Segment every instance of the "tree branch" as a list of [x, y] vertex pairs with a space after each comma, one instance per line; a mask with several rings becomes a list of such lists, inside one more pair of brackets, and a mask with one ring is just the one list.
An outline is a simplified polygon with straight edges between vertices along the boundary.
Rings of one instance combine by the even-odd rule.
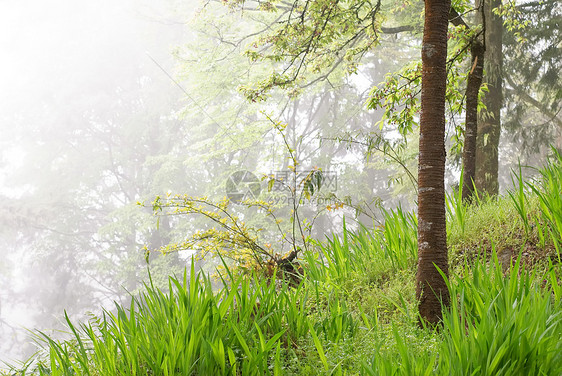
[[505, 78], [508, 83], [513, 87], [512, 91], [516, 94], [527, 103], [533, 106], [553, 121], [560, 127], [562, 127], [562, 119], [559, 118], [557, 114], [552, 112], [545, 106], [540, 102], [532, 97], [519, 86], [515, 83], [511, 77], [506, 75]]
[[459, 13], [452, 7], [451, 7], [449, 15], [449, 21], [455, 26], [464, 26], [468, 31], [470, 28]]
[[409, 32], [414, 31], [417, 29], [412, 25], [401, 25], [403, 26], [391, 27], [381, 27], [381, 31], [386, 34], [397, 34], [403, 32]]

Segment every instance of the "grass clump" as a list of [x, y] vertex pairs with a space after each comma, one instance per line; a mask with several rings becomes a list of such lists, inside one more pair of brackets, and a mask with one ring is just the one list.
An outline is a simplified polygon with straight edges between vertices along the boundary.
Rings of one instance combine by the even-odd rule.
[[[116, 313], [107, 311], [100, 317], [77, 327], [67, 318], [67, 324], [74, 337], [71, 341], [58, 342], [45, 335], [39, 334], [48, 346], [48, 352], [35, 363], [33, 373], [43, 375], [158, 375], [195, 374], [216, 375], [239, 374], [269, 374], [270, 358], [273, 366], [279, 368], [279, 351], [281, 345], [287, 346], [293, 338], [309, 330], [294, 319], [299, 313], [304, 317], [303, 306], [297, 306], [294, 298], [301, 290], [290, 290], [285, 286], [279, 291], [264, 281], [252, 285], [244, 278], [236, 278], [216, 295], [213, 291], [209, 279], [196, 274], [192, 268], [189, 280], [185, 274], [181, 282], [171, 277], [168, 292], [163, 292], [149, 284], [141, 295], [133, 298], [128, 309], [116, 304]], [[281, 305], [286, 309], [291, 306], [294, 311], [287, 314], [279, 309]]]
[[562, 156], [554, 149], [554, 157], [548, 165], [538, 171], [538, 176], [528, 181], [523, 181], [521, 168], [512, 174], [513, 188], [507, 192], [507, 196], [478, 198], [471, 205], [460, 203], [456, 195], [448, 197], [448, 241], [450, 249], [450, 256], [453, 267], [459, 267], [466, 261], [473, 261], [483, 253], [489, 258], [495, 248], [500, 263], [506, 265], [521, 255], [521, 261], [528, 266], [546, 266], [549, 259], [556, 259], [559, 264], [562, 251]]
[[452, 374], [506, 375], [556, 375], [562, 373], [562, 306], [560, 300], [553, 300], [551, 295], [541, 289], [536, 271], [528, 271], [518, 260], [506, 274], [497, 259], [489, 266], [480, 261], [470, 267], [466, 266], [465, 276], [470, 274], [469, 278], [455, 276], [450, 287], [452, 295], [457, 297], [444, 319], [443, 341], [440, 347], [439, 368], [442, 374], [448, 369]]
[[369, 375], [558, 375], [562, 373], [562, 305], [559, 299], [555, 299], [541, 287], [535, 272], [526, 270], [518, 261], [506, 275], [498, 260], [489, 264], [483, 258], [470, 266], [466, 265], [465, 275], [455, 276], [449, 281], [450, 295], [456, 297], [444, 315], [442, 332], [435, 335], [433, 344], [424, 347], [420, 353], [414, 352], [404, 340], [403, 334], [393, 328], [396, 339], [395, 353], [386, 351], [375, 355], [366, 369]]

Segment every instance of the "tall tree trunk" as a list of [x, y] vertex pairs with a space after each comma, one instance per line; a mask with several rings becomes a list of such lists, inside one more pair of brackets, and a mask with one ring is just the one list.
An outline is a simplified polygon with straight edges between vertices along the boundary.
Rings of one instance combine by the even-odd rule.
[[447, 74], [446, 69], [448, 21], [451, 0], [425, 0], [425, 18], [422, 48], [422, 83], [420, 129], [418, 177], [418, 268], [416, 276], [416, 293], [419, 303], [419, 310], [421, 319], [431, 324], [437, 324], [442, 319], [441, 303], [448, 306], [449, 294], [446, 283], [439, 270], [447, 275], [448, 269], [446, 234], [444, 175], [445, 171], [445, 98]]
[[489, 91], [482, 99], [488, 110], [481, 112], [477, 136], [477, 143], [476, 158], [478, 162], [476, 169], [476, 186], [478, 190], [493, 195], [497, 195], [499, 187], [498, 178], [498, 151], [501, 128], [500, 113], [503, 100], [502, 88], [503, 84], [502, 72], [503, 68], [502, 38], [503, 30], [503, 21], [501, 17], [493, 13], [493, 9], [501, 5], [501, 0], [485, 0], [484, 9], [484, 16], [485, 44], [486, 48], [485, 59], [486, 80]]
[[485, 49], [483, 43], [478, 39], [474, 39], [471, 45], [471, 70], [469, 73], [466, 91], [466, 112], [465, 129], [463, 153], [463, 170], [464, 174], [463, 178], [462, 197], [463, 201], [472, 199], [475, 182], [476, 170], [476, 153], [478, 120], [478, 96], [483, 77], [484, 61], [484, 53]]

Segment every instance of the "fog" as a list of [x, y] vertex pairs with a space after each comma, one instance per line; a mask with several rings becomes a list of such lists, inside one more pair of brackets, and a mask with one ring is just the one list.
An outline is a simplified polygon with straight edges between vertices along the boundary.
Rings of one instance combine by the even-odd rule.
[[[383, 80], [386, 74], [419, 56], [419, 37], [390, 35], [354, 76], [339, 75], [333, 82], [318, 82], [296, 100], [276, 91], [266, 104], [250, 103], [240, 93], [239, 86], [263, 76], [272, 66], [251, 65], [243, 55], [244, 43], [233, 43], [238, 36], [252, 32], [253, 25], [219, 7], [205, 15], [197, 0], [167, 1], [3, 0], [0, 4], [0, 243], [0, 360], [16, 362], [25, 360], [39, 349], [32, 339], [37, 330], [63, 337], [65, 311], [75, 321], [114, 307], [112, 301], [126, 304], [147, 280], [147, 260], [155, 284], [164, 285], [168, 275], [182, 272], [190, 259], [184, 254], [145, 253], [182, 239], [209, 224], [169, 217], [155, 218], [150, 204], [157, 195], [182, 194], [220, 198], [229, 194], [228, 183], [239, 171], [280, 176], [291, 169], [284, 141], [290, 144], [305, 172], [318, 167], [325, 171], [326, 187], [344, 203], [352, 200], [366, 211], [357, 220], [351, 207], [335, 211], [321, 199], [302, 206], [304, 216], [315, 219], [314, 235], [318, 240], [342, 228], [344, 214], [349, 226], [376, 224], [380, 208], [415, 208], [415, 189], [408, 173], [416, 170], [417, 141], [413, 135], [403, 147], [389, 148], [392, 158], [379, 151], [366, 158], [364, 146], [334, 139], [367, 134], [387, 137], [385, 147], [400, 139], [396, 129], [382, 131], [377, 125], [382, 113], [364, 108], [371, 87]], [[509, 173], [519, 160], [523, 135], [512, 138], [503, 137], [500, 152], [500, 182], [503, 191], [510, 185]], [[447, 185], [450, 190], [457, 184], [460, 171], [458, 154], [448, 160]], [[287, 124], [285, 139], [274, 131], [264, 112]], [[522, 119], [548, 122], [544, 115], [526, 114], [519, 103], [510, 102]], [[268, 227], [255, 210], [241, 213], [250, 225]], [[546, 140], [557, 134], [559, 148], [562, 143], [562, 133], [551, 125], [542, 128]], [[457, 132], [451, 124], [462, 124], [462, 114], [453, 114], [446, 134], [451, 140]], [[549, 151], [542, 142], [535, 154], [543, 159], [527, 159], [537, 166], [544, 161]], [[281, 206], [281, 216], [290, 217], [289, 205]], [[279, 193], [275, 200], [292, 198]], [[289, 250], [278, 244], [280, 253]]]
[[[66, 0], [26, 1], [4, 1], [0, 3], [0, 142], [1, 148], [0, 175], [2, 259], [0, 263], [0, 360], [24, 359], [36, 350], [28, 341], [26, 329], [52, 330], [63, 317], [62, 308], [74, 313], [73, 307], [61, 307], [60, 302], [73, 302], [65, 297], [64, 284], [61, 280], [65, 275], [87, 273], [81, 264], [72, 265], [62, 253], [68, 251], [61, 248], [59, 255], [36, 244], [60, 241], [46, 238], [52, 233], [68, 231], [72, 235], [81, 232], [94, 235], [98, 228], [84, 228], [93, 222], [63, 226], [54, 211], [60, 210], [62, 215], [70, 203], [68, 195], [79, 192], [76, 187], [99, 177], [87, 175], [88, 165], [74, 165], [64, 162], [68, 158], [90, 154], [79, 163], [94, 164], [108, 156], [97, 152], [87, 130], [96, 114], [114, 111], [115, 104], [127, 97], [143, 98], [147, 101], [161, 102], [164, 94], [170, 107], [162, 106], [160, 116], [166, 116], [173, 112], [172, 104], [183, 95], [162, 71], [161, 67], [173, 74], [175, 69], [171, 49], [188, 39], [186, 24], [195, 5], [185, 1], [180, 10], [171, 2], [133, 1], [72, 1]], [[81, 303], [78, 312], [98, 311], [99, 299]], [[96, 246], [91, 242], [89, 250], [73, 249], [78, 257], [84, 257], [84, 251], [92, 251]], [[94, 283], [81, 278], [86, 286]], [[37, 243], [38, 237], [44, 237], [45, 241]], [[57, 158], [61, 170], [56, 171]], [[66, 185], [74, 189], [60, 189]], [[125, 118], [126, 114], [122, 112], [118, 116]], [[52, 291], [62, 289], [58, 295]], [[158, 62], [159, 68], [150, 57]]]
[[[33, 338], [40, 331], [56, 337], [65, 337], [65, 312], [76, 323], [113, 306], [113, 301], [127, 304], [130, 294], [138, 292], [147, 279], [146, 248], [154, 250], [207, 225], [203, 223], [153, 217], [149, 204], [157, 195], [172, 193], [225, 197], [225, 183], [232, 173], [242, 169], [254, 173], [286, 173], [287, 161], [281, 140], [259, 116], [261, 109], [236, 93], [243, 76], [254, 74], [241, 54], [243, 48], [231, 49], [208, 29], [216, 17], [203, 18], [199, 27], [200, 40], [195, 40], [191, 24], [198, 2], [148, 1], [48, 1], [3, 2], [0, 8], [0, 48], [4, 58], [0, 63], [0, 121], [2, 154], [0, 164], [0, 207], [2, 258], [0, 262], [0, 359], [12, 364], [25, 360], [39, 349]], [[307, 169], [317, 164], [332, 171], [332, 189], [347, 198], [363, 188], [370, 198], [375, 190], [354, 176], [363, 155], [342, 145], [318, 146], [318, 130], [309, 130], [311, 124], [329, 124], [334, 135], [338, 129], [365, 123], [363, 105], [369, 84], [364, 75], [337, 89], [358, 98], [346, 106], [340, 106], [338, 96], [330, 91], [318, 92], [297, 102], [280, 95], [269, 108], [292, 127], [291, 136]], [[151, 252], [149, 259], [154, 283], [165, 286], [165, 276], [182, 272], [188, 261], [185, 255], [174, 253], [163, 257]], [[315, 235], [319, 238], [341, 224], [342, 214], [318, 217]], [[355, 184], [338, 184], [335, 174], [350, 171]], [[324, 202], [302, 209], [312, 216]], [[391, 191], [381, 179], [382, 195], [390, 199]], [[249, 138], [244, 134], [247, 125], [256, 126], [255, 130]], [[231, 17], [219, 9], [217, 17]], [[238, 29], [237, 18], [229, 24]]]

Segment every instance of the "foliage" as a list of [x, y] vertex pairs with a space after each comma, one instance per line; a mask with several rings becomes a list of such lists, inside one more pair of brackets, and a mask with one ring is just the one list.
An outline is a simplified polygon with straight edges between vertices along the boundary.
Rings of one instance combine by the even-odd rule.
[[[322, 192], [326, 177], [322, 170], [315, 167], [303, 173], [295, 148], [290, 145], [286, 132], [287, 125], [266, 115], [281, 137], [287, 153], [287, 168], [290, 172], [287, 176], [279, 177], [269, 173], [261, 178], [267, 182], [267, 191], [255, 197], [232, 201], [234, 197], [215, 200], [205, 197], [195, 197], [188, 195], [177, 195], [157, 196], [151, 205], [154, 214], [160, 218], [201, 217], [209, 221], [200, 223], [201, 229], [193, 232], [178, 242], [168, 244], [157, 249], [145, 249], [146, 255], [157, 251], [165, 254], [181, 251], [188, 251], [198, 259], [216, 260], [220, 258], [229, 260], [229, 265], [232, 270], [248, 273], [259, 270], [269, 276], [273, 275], [272, 270], [275, 268], [297, 280], [302, 272], [294, 259], [304, 252], [310, 255], [309, 250], [315, 243], [312, 233], [316, 219], [324, 210], [332, 214], [340, 209], [351, 208], [355, 210], [356, 216], [374, 214], [373, 209], [361, 203], [356, 203], [348, 197], [341, 199], [332, 192], [326, 194]], [[378, 207], [386, 218], [385, 224], [371, 241], [379, 245], [385, 243], [385, 257], [390, 257], [397, 267], [404, 267], [415, 252], [415, 244], [407, 240], [412, 238], [415, 225], [415, 217], [411, 214], [406, 214], [401, 210], [387, 212]], [[276, 204], [274, 188], [281, 188], [290, 195], [286, 200], [289, 204], [288, 222], [283, 216], [283, 207]], [[311, 218], [306, 215], [304, 204], [314, 199], [329, 202]], [[254, 218], [259, 217], [268, 220], [269, 224], [260, 223], [260, 227], [250, 225], [243, 219], [250, 216]], [[409, 250], [400, 256], [391, 251], [395, 247]], [[258, 187], [259, 181], [254, 183]]]
[[382, 85], [373, 87], [367, 106], [371, 109], [384, 108], [384, 114], [379, 123], [381, 129], [385, 124], [395, 128], [404, 136], [413, 130], [418, 123], [414, 121], [420, 111], [419, 96], [421, 85], [421, 62], [417, 61], [406, 65], [398, 72], [387, 75], [385, 81]]
[[[384, 82], [372, 88], [367, 103], [368, 109], [383, 109], [383, 115], [378, 124], [380, 128], [386, 128], [396, 130], [402, 137], [404, 143], [407, 135], [417, 128], [419, 120], [421, 84], [421, 61], [417, 58], [396, 71], [386, 75]], [[450, 25], [449, 30], [449, 39], [448, 44], [446, 107], [448, 112], [449, 124], [453, 131], [451, 151], [458, 157], [462, 149], [463, 122], [458, 120], [464, 110], [465, 104], [465, 83], [469, 74], [466, 70], [465, 63], [470, 56], [470, 46], [473, 40], [483, 32], [477, 27], [467, 30], [464, 25], [456, 26]], [[479, 89], [481, 93], [487, 90], [486, 84]], [[483, 110], [483, 104], [479, 103], [478, 111]]]
[[[318, 252], [308, 252], [304, 254], [305, 268], [307, 277], [313, 280], [328, 284], [333, 283], [337, 285], [344, 283], [353, 275], [359, 273], [370, 274], [389, 270], [393, 272], [404, 269], [411, 270], [414, 265], [417, 251], [416, 232], [416, 218], [410, 213], [405, 213], [400, 209], [385, 213], [385, 225], [369, 230], [363, 226], [357, 233], [348, 231], [344, 221], [344, 232], [342, 238], [335, 236], [324, 243], [317, 242]], [[378, 260], [377, 271], [369, 270], [365, 260]]]
[[[197, 134], [207, 125], [214, 130], [190, 147], [196, 147], [198, 151], [184, 161], [190, 166], [204, 164], [208, 171], [209, 189], [204, 193], [214, 200], [219, 200], [223, 193], [218, 191], [231, 174], [241, 169], [256, 171], [256, 175], [274, 175], [276, 171], [284, 171], [295, 165], [287, 157], [287, 143], [293, 151], [302, 171], [313, 172], [318, 177], [320, 172], [337, 173], [338, 187], [337, 198], [326, 197], [319, 201], [337, 204], [345, 203], [348, 197], [354, 197], [353, 209], [347, 206], [340, 212], [351, 213], [359, 202], [370, 203], [379, 198], [373, 198], [373, 186], [384, 193], [387, 187], [378, 187], [373, 175], [384, 174], [373, 161], [378, 161], [380, 154], [366, 160], [364, 169], [356, 169], [357, 161], [349, 159], [362, 157], [359, 151], [346, 149], [344, 143], [329, 142], [346, 130], [351, 132], [368, 128], [378, 115], [369, 113], [363, 108], [363, 95], [354, 81], [334, 73], [329, 83], [319, 82], [302, 90], [297, 100], [289, 100], [285, 92], [270, 91], [271, 99], [268, 103], [244, 103], [236, 88], [242, 77], [246, 81], [255, 82], [277, 66], [269, 60], [259, 62], [249, 62], [237, 54], [248, 46], [253, 38], [272, 22], [274, 13], [253, 11], [252, 3], [245, 3], [240, 17], [235, 17], [220, 4], [207, 2], [195, 20], [197, 36], [190, 44], [178, 49], [182, 81], [190, 98], [185, 110], [186, 114], [196, 113], [202, 118], [201, 125], [197, 125]], [[330, 226], [333, 212], [326, 212], [327, 205], [315, 205], [307, 201], [301, 208], [311, 223], [315, 219], [319, 228]], [[281, 119], [284, 129], [284, 137], [271, 126], [271, 119]], [[252, 216], [252, 225], [271, 230], [269, 222], [256, 220], [257, 216]], [[279, 216], [292, 217], [286, 209], [278, 208]], [[266, 197], [278, 202], [281, 197], [271, 194]], [[313, 235], [322, 237], [320, 230], [314, 230]], [[379, 72], [373, 70], [369, 75], [378, 76]], [[193, 100], [206, 106], [194, 106]], [[193, 228], [187, 228], [186, 232], [193, 232]], [[268, 184], [273, 182], [267, 178]]]
[[245, 53], [252, 61], [271, 60], [281, 66], [267, 78], [257, 83], [256, 87], [242, 87], [242, 91], [250, 101], [264, 100], [267, 92], [274, 87], [289, 88], [294, 87], [307, 78], [312, 81], [319, 79], [319, 74], [327, 78], [339, 65], [343, 65], [348, 72], [356, 72], [359, 59], [377, 43], [381, 20], [380, 13], [381, 1], [373, 2], [366, 0], [348, 0], [344, 1], [324, 0], [301, 0], [288, 4], [278, 1], [267, 1], [248, 4], [244, 1], [232, 0], [226, 2], [232, 5], [241, 5], [242, 11], [258, 10], [276, 13], [275, 22], [270, 24]]
[[[292, 98], [304, 87], [325, 79], [329, 81], [339, 65], [347, 63], [347, 71], [353, 73], [361, 71], [359, 62], [369, 65], [369, 52], [383, 40], [382, 36], [385, 32], [392, 34], [416, 31], [420, 20], [409, 15], [419, 9], [409, 2], [390, 5], [361, 0], [337, 1], [311, 0], [286, 3], [275, 1], [259, 2], [232, 1], [226, 3], [247, 13], [273, 13], [277, 18], [269, 23], [269, 27], [257, 32], [257, 38], [246, 53], [252, 61], [274, 61], [277, 65], [269, 68], [270, 73], [265, 80], [250, 79], [254, 86], [242, 86], [241, 90], [251, 102], [263, 100], [272, 88], [279, 87], [289, 91]], [[419, 97], [421, 82], [421, 61], [414, 59], [395, 72], [387, 75], [383, 83], [372, 88], [367, 104], [368, 109], [383, 109], [382, 117], [378, 122], [382, 130], [384, 125], [388, 131], [398, 131], [406, 143], [406, 136], [416, 127], [419, 110]], [[447, 99], [453, 142], [451, 149], [457, 162], [462, 148], [463, 125], [457, 121], [464, 109], [464, 86], [468, 73], [464, 63], [467, 59], [472, 41], [483, 33], [480, 27], [467, 28], [466, 22], [461, 25], [450, 27], [449, 42]], [[456, 11], [464, 16], [473, 11], [467, 1], [458, 1], [453, 4]], [[390, 21], [407, 23], [397, 28], [381, 26]], [[487, 91], [484, 84], [480, 91]], [[480, 103], [478, 110], [484, 108]]]
[[[200, 368], [205, 372], [224, 372], [233, 371], [235, 367], [243, 373], [244, 367], [255, 367], [261, 372], [305, 374], [351, 372], [362, 362], [365, 373], [388, 373], [423, 374], [429, 372], [437, 362], [447, 362], [434, 351], [443, 340], [442, 335], [416, 330], [411, 324], [417, 320], [412, 313], [415, 302], [413, 298], [411, 267], [415, 261], [415, 217], [400, 211], [387, 213], [382, 227], [354, 232], [344, 227], [343, 235], [310, 246], [295, 220], [298, 210], [292, 210], [292, 230], [283, 230], [281, 238], [288, 240], [293, 251], [302, 236], [306, 249], [301, 254], [306, 264], [306, 279], [296, 292], [284, 286], [279, 290], [261, 280], [249, 281], [232, 274], [225, 289], [218, 292], [219, 299], [212, 298], [212, 289], [204, 278], [188, 286], [196, 285], [200, 295], [208, 298], [198, 300], [202, 308], [195, 317], [206, 320], [215, 317], [226, 321], [242, 312], [243, 320], [233, 319], [230, 334], [232, 358], [224, 342], [209, 342], [190, 331], [168, 332], [168, 326], [190, 311], [174, 312], [180, 300], [185, 299], [187, 280], [172, 279], [165, 294], [152, 286], [127, 309], [119, 305], [112, 319], [109, 312], [102, 318], [93, 318], [89, 330], [81, 331], [67, 318], [69, 329], [76, 338], [74, 342], [57, 342], [43, 335], [54, 362], [45, 363], [44, 372], [63, 373], [72, 369], [93, 374], [106, 367], [115, 367], [112, 372], [130, 372], [131, 362], [116, 366], [120, 362], [139, 357], [137, 373], [150, 368], [155, 372], [177, 372], [179, 366], [185, 374]], [[214, 190], [224, 176], [216, 173], [223, 165], [237, 168], [244, 159], [257, 160], [246, 148], [260, 142], [267, 133], [263, 128], [255, 128], [249, 137], [244, 123], [256, 121], [256, 107], [250, 107], [243, 112], [237, 107], [226, 105], [226, 98], [240, 99], [233, 88], [238, 84], [234, 78], [256, 70], [231, 59], [220, 71], [209, 53], [207, 60], [191, 56], [180, 55], [191, 69], [193, 61], [199, 62], [198, 68], [209, 73], [206, 77], [222, 84], [228, 76], [228, 85], [215, 85], [203, 79], [200, 84], [204, 91], [207, 86], [225, 88], [207, 94], [203, 102], [215, 107], [211, 116], [208, 108], [190, 106], [183, 111], [194, 131], [191, 138], [181, 132], [170, 133], [154, 131], [153, 124], [158, 122], [163, 130], [171, 129], [163, 120], [176, 120], [173, 116], [154, 115], [156, 120], [147, 122], [147, 132], [138, 132], [139, 121], [132, 120], [117, 141], [106, 137], [106, 132], [120, 115], [120, 111], [106, 119], [99, 114], [92, 126], [78, 132], [78, 137], [84, 136], [111, 157], [111, 163], [100, 166], [90, 164], [92, 160], [100, 162], [88, 154], [72, 166], [79, 170], [88, 165], [102, 172], [94, 185], [98, 189], [86, 190], [83, 182], [61, 181], [61, 187], [68, 187], [67, 197], [95, 195], [98, 199], [86, 213], [87, 217], [103, 223], [100, 255], [109, 255], [104, 272], [112, 271], [114, 255], [118, 253], [122, 260], [121, 265], [138, 265], [138, 239], [148, 239], [156, 232], [149, 216], [136, 213], [130, 205], [123, 208], [116, 204], [124, 201], [131, 205], [130, 197], [145, 197], [170, 189], [171, 181], [185, 191], [211, 183]], [[274, 11], [272, 18], [281, 15], [279, 27], [258, 41], [246, 55], [253, 59], [269, 61], [281, 71], [251, 88], [243, 88], [243, 92], [253, 100], [262, 99], [275, 86], [293, 89], [306, 85], [305, 80], [312, 82], [335, 73], [333, 68], [343, 64], [351, 71], [358, 71], [357, 63], [371, 45], [375, 46], [383, 19], [376, 3], [361, 1], [310, 1], [293, 13], [289, 12], [284, 2], [259, 1], [259, 10]], [[559, 178], [555, 169], [547, 174], [543, 183], [529, 185], [528, 191], [520, 180], [521, 190], [512, 194], [513, 205], [505, 198], [496, 202], [483, 200], [480, 206], [465, 206], [454, 193], [449, 199], [449, 232], [456, 255], [470, 261], [480, 252], [485, 254], [497, 247], [499, 260], [508, 262], [521, 251], [521, 260], [534, 263], [560, 252], [559, 245]], [[232, 254], [242, 266], [249, 259], [259, 263], [262, 258], [269, 259], [276, 254], [266, 244], [279, 244], [271, 241], [271, 237], [259, 238], [260, 232], [241, 220], [226, 201], [183, 195], [158, 199], [154, 204], [156, 211], [169, 210], [171, 214], [199, 214], [218, 225], [220, 229], [208, 228], [198, 222], [176, 227], [174, 231], [180, 241], [163, 250], [203, 248], [213, 250], [236, 250]], [[521, 311], [510, 312], [507, 304], [496, 309], [495, 299], [526, 301], [528, 295], [549, 314], [556, 308], [544, 306], [543, 292], [531, 280], [543, 278], [538, 274], [520, 283], [510, 275], [508, 284], [497, 284], [505, 291], [492, 288], [498, 277], [499, 269], [497, 265], [490, 268], [492, 276], [484, 286], [476, 285], [477, 280], [453, 280], [464, 294], [477, 297], [489, 290], [497, 294], [484, 296], [485, 304], [469, 311], [453, 306], [465, 320], [480, 319], [473, 325], [492, 337], [503, 322], [522, 328], [522, 317], [529, 314], [529, 304], [521, 304]], [[405, 134], [415, 127], [419, 72], [418, 64], [413, 63], [398, 76], [390, 76], [380, 89], [374, 89], [374, 108], [384, 107], [386, 113], [382, 123]], [[488, 346], [490, 338], [478, 335], [474, 329], [469, 340], [460, 335], [447, 340], [450, 347], [495, 349], [499, 355], [490, 362], [479, 353], [481, 363], [493, 368], [503, 361], [503, 352], [518, 356], [514, 343], [508, 341], [505, 348]], [[462, 109], [464, 75], [451, 64], [450, 91], [448, 95], [452, 124]], [[207, 351], [198, 361], [180, 363], [164, 355], [177, 355], [177, 347], [166, 346], [182, 342]], [[144, 351], [127, 354], [131, 332], [122, 331], [132, 322], [139, 326], [144, 324], [136, 320], [138, 310], [144, 310], [143, 320], [149, 325], [139, 332]], [[472, 37], [460, 28], [451, 28], [453, 52], [451, 63], [461, 61], [466, 54], [467, 41]], [[322, 182], [320, 169], [310, 171], [299, 191], [292, 183], [294, 195], [308, 196], [316, 194]], [[547, 330], [559, 330], [540, 326], [533, 320], [528, 328], [546, 334], [544, 343], [537, 337], [526, 338], [535, 352], [543, 351], [545, 343], [554, 348], [560, 345], [551, 339]], [[558, 299], [560, 295], [556, 266], [550, 265], [547, 286]], [[201, 167], [185, 182], [172, 178], [186, 165]], [[71, 217], [62, 212], [57, 214], [61, 224], [74, 223], [85, 215], [81, 210], [73, 210]], [[200, 151], [211, 151], [205, 158], [184, 156], [181, 152], [188, 144]], [[334, 27], [344, 16], [361, 21], [340, 32]], [[454, 354], [447, 359], [463, 370], [476, 366]], [[150, 176], [141, 189], [127, 183], [131, 176]], [[391, 149], [389, 140], [368, 142], [367, 148]], [[475, 315], [482, 307], [494, 309], [490, 321], [480, 320], [483, 314]], [[257, 310], [277, 323], [271, 324], [267, 320], [252, 326]], [[114, 212], [107, 218], [97, 216], [99, 202]], [[451, 327], [460, 333], [464, 328], [456, 315], [451, 315]], [[192, 230], [199, 227], [204, 229], [186, 242], [184, 229]], [[317, 21], [323, 12], [334, 16], [331, 23], [322, 24]], [[233, 0], [229, 3], [234, 6], [242, 5], [244, 12], [250, 13], [254, 10], [242, 1]], [[289, 148], [299, 154], [296, 137], [285, 142]], [[257, 210], [271, 217], [274, 208], [263, 206]], [[241, 305], [227, 303], [234, 286], [238, 293], [230, 302], [241, 301]], [[292, 294], [288, 302], [274, 299], [278, 294]], [[221, 142], [206, 138], [205, 132], [222, 136]], [[552, 85], [553, 91], [546, 94], [545, 99], [557, 98], [556, 85]], [[72, 159], [75, 155], [68, 153], [53, 166]], [[167, 299], [159, 313], [155, 316], [151, 310]], [[219, 33], [215, 45], [228, 45]], [[147, 102], [133, 99], [116, 102], [133, 104]], [[457, 10], [469, 11], [465, 3], [455, 5]], [[111, 347], [111, 335], [123, 337]], [[126, 217], [136, 221], [132, 226], [124, 226]], [[49, 150], [38, 159], [52, 160]], [[79, 242], [70, 247], [80, 249], [88, 240]], [[89, 362], [91, 354], [95, 358], [107, 364]], [[136, 284], [135, 270], [127, 276]], [[518, 340], [508, 329], [501, 333]], [[546, 71], [556, 64], [555, 54]], [[343, 200], [328, 208], [341, 208]], [[209, 330], [224, 334], [212, 324]], [[348, 49], [356, 40], [360, 48]], [[73, 264], [65, 261], [66, 269], [72, 270]], [[303, 46], [310, 46], [310, 51], [297, 50]], [[484, 270], [484, 264], [476, 264], [475, 268]], [[460, 257], [452, 260], [458, 268]], [[229, 54], [220, 54], [220, 59], [227, 59]], [[269, 184], [276, 184], [275, 180], [267, 178]], [[145, 113], [141, 108], [138, 115], [144, 117]], [[298, 162], [290, 165], [297, 171]], [[111, 353], [104, 347], [106, 340]], [[370, 14], [377, 16], [371, 19], [365, 16]], [[457, 126], [457, 141], [461, 135]], [[83, 346], [87, 342], [98, 346]], [[348, 9], [341, 4], [352, 4]], [[235, 43], [235, 49], [244, 45]], [[221, 317], [220, 310], [228, 312]], [[538, 316], [540, 320], [552, 317]], [[299, 133], [295, 125], [293, 133]], [[188, 68], [185, 75], [192, 74]], [[372, 365], [366, 362], [371, 357]]]
[[[534, 183], [532, 181], [526, 183], [527, 187], [537, 196], [541, 215], [534, 218], [536, 227], [542, 244], [545, 245], [545, 238], [547, 235], [554, 246], [559, 260], [562, 255], [562, 155], [554, 149], [554, 157], [550, 164], [540, 170], [540, 178], [538, 182]], [[520, 198], [517, 202], [518, 211], [527, 227], [529, 227], [528, 220], [528, 214], [524, 208], [525, 204], [524, 200]], [[523, 183], [520, 177], [519, 182], [519, 187], [523, 187]], [[525, 195], [520, 192], [519, 197]]]
[[[178, 244], [168, 244], [159, 249], [163, 254], [185, 250], [193, 250], [202, 252], [201, 257], [205, 257], [209, 253], [213, 256], [221, 256], [230, 258], [243, 267], [250, 263], [245, 257], [253, 257], [255, 261], [261, 263], [261, 256], [270, 254], [258, 243], [257, 232], [255, 233], [250, 229], [234, 214], [229, 211], [230, 201], [227, 197], [217, 202], [213, 202], [205, 197], [198, 198], [185, 195], [177, 195], [164, 198], [158, 196], [151, 205], [156, 215], [166, 209], [165, 215], [174, 216], [196, 214], [209, 219], [220, 228], [212, 227], [205, 230], [195, 232], [189, 239]], [[228, 253], [222, 252], [228, 250]]]

